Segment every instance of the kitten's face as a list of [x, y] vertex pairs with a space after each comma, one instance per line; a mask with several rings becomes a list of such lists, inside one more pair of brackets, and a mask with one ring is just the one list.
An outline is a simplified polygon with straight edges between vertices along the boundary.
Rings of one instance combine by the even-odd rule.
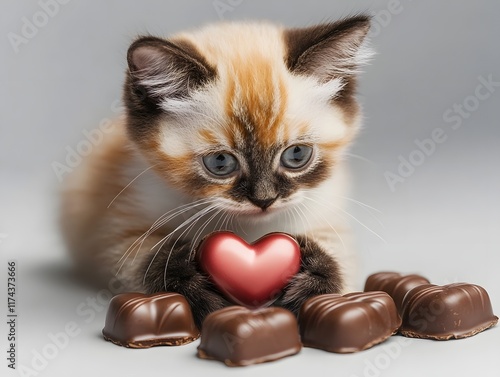
[[358, 110], [354, 97], [354, 71], [360, 62], [360, 47], [370, 24], [364, 16], [332, 24], [305, 29], [284, 30], [274, 26], [258, 24], [230, 24], [209, 27], [194, 34], [185, 34], [168, 41], [148, 37], [137, 40], [129, 49], [130, 72], [125, 89], [125, 98], [128, 110], [129, 133], [141, 150], [169, 183], [195, 198], [214, 198], [222, 209], [241, 214], [263, 214], [272, 213], [300, 202], [304, 193], [330, 178], [343, 149], [352, 139], [357, 128]]

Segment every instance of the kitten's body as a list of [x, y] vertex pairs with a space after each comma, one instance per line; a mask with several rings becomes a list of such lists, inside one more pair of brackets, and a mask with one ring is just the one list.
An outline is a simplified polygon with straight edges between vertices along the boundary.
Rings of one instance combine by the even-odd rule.
[[[119, 122], [77, 172], [70, 176], [63, 199], [63, 228], [70, 248], [79, 264], [98, 278], [117, 273], [128, 289], [142, 291], [171, 290], [183, 293], [194, 307], [199, 324], [207, 313], [228, 304], [213, 288], [194, 262], [194, 250], [203, 236], [214, 230], [231, 230], [250, 242], [270, 232], [283, 231], [298, 237], [303, 254], [301, 271], [276, 303], [296, 311], [302, 301], [313, 294], [348, 291], [353, 281], [354, 262], [342, 205], [346, 183], [342, 155], [358, 129], [360, 116], [354, 97], [354, 71], [361, 62], [359, 52], [368, 28], [368, 18], [362, 16], [315, 28], [289, 30], [266, 24], [228, 24], [212, 26], [190, 34], [180, 34], [166, 41], [148, 37], [135, 42], [129, 51], [129, 71], [125, 91], [126, 117]], [[205, 161], [206, 156], [236, 160], [236, 170], [225, 175], [214, 175]], [[312, 151], [304, 165], [293, 169], [288, 163], [301, 163], [308, 148]], [[293, 158], [287, 161], [285, 152], [293, 147]], [[225, 170], [229, 165], [216, 167]]]

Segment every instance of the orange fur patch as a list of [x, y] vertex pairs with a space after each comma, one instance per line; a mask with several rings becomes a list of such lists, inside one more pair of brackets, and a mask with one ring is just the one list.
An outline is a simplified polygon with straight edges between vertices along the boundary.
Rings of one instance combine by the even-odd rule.
[[159, 155], [156, 159], [157, 164], [155, 167], [156, 170], [163, 173], [164, 176], [171, 182], [175, 184], [181, 183], [185, 180], [192, 176], [192, 172], [191, 165], [186, 162], [195, 160], [195, 156], [189, 153], [179, 156], [172, 157], [167, 155], [163, 153], [159, 153]]
[[317, 144], [323, 149], [335, 150], [343, 147], [349, 144], [351, 140], [349, 139], [351, 138], [344, 138], [339, 140], [333, 141], [321, 142]]
[[198, 189], [198, 194], [200, 194], [204, 196], [205, 197], [218, 197], [224, 192], [231, 188], [232, 185], [228, 184], [208, 184], [199, 190]]
[[243, 134], [253, 133], [262, 145], [267, 146], [275, 143], [279, 128], [283, 126], [283, 118], [286, 110], [287, 94], [285, 86], [280, 77], [276, 76], [276, 71], [270, 61], [261, 55], [254, 54], [250, 57], [246, 55], [245, 60], [237, 60], [233, 62], [234, 78], [229, 82], [226, 97], [226, 113], [229, 118]]
[[216, 136], [211, 130], [207, 129], [202, 129], [198, 131], [199, 136], [207, 143], [210, 144], [216, 144], [217, 142], [217, 138]]

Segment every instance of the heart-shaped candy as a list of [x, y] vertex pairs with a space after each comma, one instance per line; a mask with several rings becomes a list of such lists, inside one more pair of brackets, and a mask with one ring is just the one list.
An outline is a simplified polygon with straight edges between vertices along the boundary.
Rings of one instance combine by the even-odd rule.
[[272, 302], [294, 275], [300, 270], [300, 247], [293, 237], [284, 233], [271, 233], [250, 244], [249, 244], [232, 232], [221, 231], [212, 233], [204, 239], [198, 250], [198, 257], [201, 266], [221, 292], [236, 303], [252, 308], [263, 306]]

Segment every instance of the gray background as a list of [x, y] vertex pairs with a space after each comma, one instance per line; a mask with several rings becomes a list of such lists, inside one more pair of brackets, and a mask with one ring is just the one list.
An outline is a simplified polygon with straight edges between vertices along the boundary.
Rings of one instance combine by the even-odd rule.
[[[6, 280], [6, 260], [18, 260], [18, 363], [31, 367], [34, 352], [40, 352], [51, 342], [49, 334], [59, 333], [72, 321], [81, 329], [37, 374], [41, 376], [137, 375], [151, 372], [167, 375], [175, 371], [189, 376], [197, 372], [209, 375], [281, 375], [317, 372], [334, 376], [408, 376], [435, 375], [458, 376], [477, 375], [498, 376], [500, 372], [500, 327], [463, 341], [436, 342], [393, 337], [383, 345], [352, 355], [338, 355], [305, 348], [299, 356], [253, 367], [232, 370], [219, 363], [200, 360], [195, 357], [196, 343], [181, 347], [131, 351], [103, 341], [100, 336], [106, 311], [102, 304], [82, 314], [82, 308], [88, 309], [87, 301], [97, 297], [97, 291], [80, 285], [73, 277], [55, 224], [59, 180], [52, 168], [53, 161], [64, 163], [68, 147], [73, 149], [85, 138], [81, 131], [95, 128], [102, 120], [117, 116], [113, 103], [120, 98], [126, 50], [133, 37], [146, 32], [163, 35], [220, 19], [211, 1], [70, 1], [59, 9], [16, 54], [8, 40], [9, 33], [21, 34], [24, 16], [31, 20], [41, 8], [37, 2], [2, 1], [0, 12], [0, 115], [1, 125], [0, 148], [0, 238], [2, 286]], [[380, 212], [352, 203], [350, 211], [363, 225], [352, 219], [362, 266], [362, 277], [381, 270], [422, 273], [437, 284], [468, 280], [488, 289], [495, 309], [500, 312], [500, 291], [498, 233], [500, 228], [499, 123], [500, 87], [492, 88], [489, 98], [473, 99], [481, 78], [500, 81], [500, 50], [498, 46], [500, 3], [493, 1], [401, 1], [395, 12], [388, 1], [232, 1], [232, 10], [223, 14], [223, 19], [269, 19], [288, 25], [306, 25], [362, 10], [377, 14], [372, 40], [378, 54], [361, 78], [360, 96], [366, 115], [365, 128], [352, 151], [353, 198], [373, 206]], [[440, 127], [447, 137], [392, 191], [385, 178], [386, 172], [397, 173], [400, 158], [419, 157], [415, 140], [427, 139]], [[469, 109], [460, 119], [448, 122], [442, 118], [454, 105], [465, 102]], [[385, 238], [383, 242], [365, 226]], [[6, 347], [6, 336], [2, 335], [1, 344]], [[462, 125], [456, 130], [451, 127], [456, 122]], [[2, 357], [2, 374], [7, 361]], [[5, 303], [5, 287], [0, 302]], [[105, 302], [105, 291], [98, 297]], [[8, 333], [4, 323], [1, 334]]]

